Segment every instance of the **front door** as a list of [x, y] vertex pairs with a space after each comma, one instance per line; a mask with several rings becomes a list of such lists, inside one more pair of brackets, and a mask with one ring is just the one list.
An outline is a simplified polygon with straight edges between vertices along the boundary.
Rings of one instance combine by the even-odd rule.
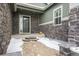
[[29, 17], [23, 16], [23, 33], [28, 33], [29, 31]]
[[22, 16], [24, 15], [20, 16], [20, 32], [21, 34], [30, 33], [30, 17], [26, 16]]

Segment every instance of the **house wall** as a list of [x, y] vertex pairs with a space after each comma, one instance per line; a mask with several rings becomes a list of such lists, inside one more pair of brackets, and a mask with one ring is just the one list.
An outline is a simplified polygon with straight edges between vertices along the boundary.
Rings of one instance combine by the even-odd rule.
[[11, 26], [12, 23], [11, 18], [11, 14], [10, 9], [8, 4], [4, 4], [0, 3], [0, 54], [6, 53], [7, 48], [10, 40], [11, 38], [11, 30], [12, 24]]
[[68, 21], [64, 21], [63, 20], [62, 25], [58, 26], [53, 26], [53, 24], [51, 24], [39, 26], [40, 30], [40, 32], [43, 32], [46, 36], [47, 37], [54, 39], [56, 39], [66, 41], [68, 40]]
[[46, 22], [53, 21], [53, 10], [58, 7], [61, 6], [62, 6], [63, 10], [62, 14], [63, 12], [63, 17], [62, 15], [63, 18], [67, 16], [68, 16], [69, 12], [69, 4], [67, 3], [63, 3], [65, 4], [56, 4], [54, 5], [50, 8], [44, 12], [45, 13], [41, 15], [39, 24], [45, 23]]
[[31, 33], [35, 33], [39, 32], [39, 20], [38, 22], [39, 18], [39, 15], [32, 15], [31, 18]]
[[53, 9], [54, 9], [60, 6], [63, 6], [63, 17], [62, 21], [64, 18], [66, 19], [63, 21], [62, 22], [62, 25], [56, 26], [53, 25], [53, 22], [51, 22], [48, 24], [40, 25], [39, 28], [40, 26], [40, 31], [46, 34], [46, 36], [50, 38], [55, 39], [61, 40], [68, 41], [68, 20], [69, 19], [64, 17], [67, 17], [69, 14], [69, 4], [58, 4], [51, 7], [51, 8], [46, 11], [42, 16], [41, 14], [41, 18], [40, 21], [41, 19], [40, 24], [51, 21], [53, 21]]
[[31, 16], [31, 33], [35, 33], [39, 31], [38, 24], [39, 15], [31, 14], [22, 12], [21, 14], [21, 10], [20, 12], [16, 12], [13, 16], [14, 16], [13, 23], [13, 32], [12, 30], [13, 34], [19, 34], [19, 15], [27, 15]]
[[19, 14], [17, 13], [13, 13], [12, 25], [12, 34], [18, 34], [19, 32]]

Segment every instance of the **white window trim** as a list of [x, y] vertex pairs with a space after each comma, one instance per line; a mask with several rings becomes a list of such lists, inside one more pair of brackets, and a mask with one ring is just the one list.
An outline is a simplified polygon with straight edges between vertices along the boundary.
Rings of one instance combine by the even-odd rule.
[[[62, 25], [62, 21], [63, 11], [63, 6], [60, 6], [56, 8], [53, 10], [53, 25], [56, 26]], [[61, 24], [55, 24], [54, 13], [57, 9], [58, 9], [61, 8]]]
[[48, 21], [50, 22], [44, 22], [46, 23], [39, 24], [39, 26], [51, 24], [54, 22], [52, 21]]
[[[21, 24], [22, 22], [21, 23], [21, 18], [24, 16], [26, 16], [30, 18], [29, 21], [30, 19], [29, 24], [29, 28], [30, 26], [28, 34], [29, 33], [31, 33], [31, 16], [27, 15], [19, 15], [19, 29], [19, 34], [23, 34], [23, 32], [20, 32], [22, 29], [20, 29]], [[27, 33], [26, 32], [26, 34], [27, 34]]]

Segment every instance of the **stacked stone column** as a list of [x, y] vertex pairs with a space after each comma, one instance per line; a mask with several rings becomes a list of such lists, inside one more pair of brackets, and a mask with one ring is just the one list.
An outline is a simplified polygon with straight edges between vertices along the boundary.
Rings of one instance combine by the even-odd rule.
[[11, 38], [11, 26], [12, 28], [11, 23], [11, 14], [10, 9], [8, 4], [2, 4], [1, 2], [0, 7], [0, 54], [5, 54], [9, 43]]
[[79, 41], [79, 6], [76, 7], [70, 10], [69, 19], [69, 27], [68, 38], [69, 42], [73, 42], [74, 43]]

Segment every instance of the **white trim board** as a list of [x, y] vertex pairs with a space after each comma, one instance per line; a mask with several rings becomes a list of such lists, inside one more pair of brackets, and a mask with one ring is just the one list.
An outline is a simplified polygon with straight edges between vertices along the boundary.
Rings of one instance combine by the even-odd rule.
[[50, 3], [50, 4], [44, 7], [42, 7], [35, 5], [27, 3], [16, 3], [16, 5], [18, 5], [31, 8], [41, 10], [43, 11], [50, 7], [50, 6], [54, 4], [55, 3]]
[[67, 17], [62, 18], [62, 22], [63, 21], [69, 20], [69, 16], [65, 16]]
[[53, 24], [53, 21], [48, 21], [50, 22], [46, 22], [38, 25], [41, 26], [42, 25]]

